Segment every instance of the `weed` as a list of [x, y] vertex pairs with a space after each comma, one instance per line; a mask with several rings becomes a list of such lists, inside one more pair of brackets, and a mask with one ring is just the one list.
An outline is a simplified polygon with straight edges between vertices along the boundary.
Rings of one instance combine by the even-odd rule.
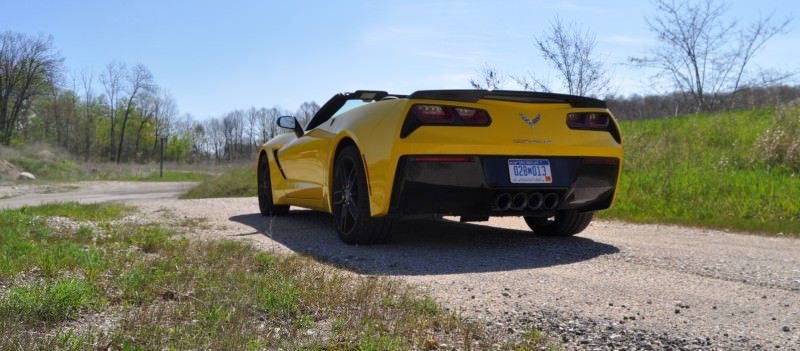
[[0, 302], [0, 315], [5, 319], [14, 316], [22, 320], [33, 323], [39, 321], [58, 322], [63, 320], [75, 318], [78, 312], [91, 306], [94, 302], [94, 289], [86, 280], [69, 278], [50, 282], [32, 284], [10, 289], [9, 293]]
[[233, 197], [254, 196], [256, 193], [256, 179], [254, 167], [248, 167], [246, 168], [225, 172], [216, 177], [204, 180], [203, 182], [191, 189], [180, 198], [190, 199], [201, 198]]

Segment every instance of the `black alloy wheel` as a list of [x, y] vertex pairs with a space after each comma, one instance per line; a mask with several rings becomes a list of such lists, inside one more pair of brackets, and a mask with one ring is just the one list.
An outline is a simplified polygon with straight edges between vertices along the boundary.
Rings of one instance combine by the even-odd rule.
[[262, 215], [267, 216], [279, 216], [288, 214], [289, 210], [289, 205], [275, 205], [273, 201], [268, 161], [266, 155], [262, 153], [259, 158], [257, 175], [258, 179], [257, 182], [258, 186], [257, 189], [259, 208]]
[[371, 216], [367, 181], [361, 156], [357, 149], [351, 145], [347, 145], [337, 155], [335, 163], [331, 196], [333, 221], [340, 238], [347, 244], [371, 244], [382, 243], [388, 240], [393, 222], [391, 218]]

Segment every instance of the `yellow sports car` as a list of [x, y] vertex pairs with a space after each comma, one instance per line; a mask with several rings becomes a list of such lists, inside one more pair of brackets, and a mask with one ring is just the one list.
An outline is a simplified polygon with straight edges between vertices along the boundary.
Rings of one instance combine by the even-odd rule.
[[367, 244], [387, 241], [394, 222], [403, 217], [441, 215], [460, 216], [461, 221], [485, 221], [491, 216], [522, 216], [536, 234], [563, 236], [579, 233], [587, 227], [595, 211], [610, 207], [614, 199], [621, 169], [622, 151], [619, 127], [603, 101], [579, 96], [518, 91], [454, 90], [416, 91], [409, 96], [362, 90], [337, 95], [330, 99], [303, 128], [293, 116], [282, 116], [277, 121], [278, 125], [294, 132], [277, 136], [260, 147], [257, 166], [259, 204], [261, 213], [268, 216], [286, 215], [293, 205], [331, 213], [337, 231], [344, 243]]

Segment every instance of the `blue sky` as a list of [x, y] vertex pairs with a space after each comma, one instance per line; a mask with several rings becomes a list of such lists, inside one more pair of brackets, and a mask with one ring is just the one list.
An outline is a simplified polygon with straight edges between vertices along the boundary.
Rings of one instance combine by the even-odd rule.
[[[11, 30], [24, 33], [52, 35], [69, 72], [94, 71], [97, 75], [107, 63], [116, 60], [131, 64], [142, 63], [151, 69], [158, 84], [173, 94], [181, 111], [202, 118], [217, 116], [236, 108], [280, 106], [294, 111], [304, 100], [322, 103], [335, 93], [360, 89], [377, 89], [400, 93], [439, 88], [469, 88], [468, 80], [487, 64], [511, 74], [535, 73], [541, 77], [553, 77], [534, 46], [534, 36], [543, 32], [555, 17], [586, 26], [596, 34], [597, 50], [611, 73], [613, 90], [620, 94], [658, 92], [647, 72], [623, 64], [629, 56], [643, 55], [655, 43], [644, 20], [654, 12], [650, 1], [432, 1], [416, 0], [394, 1], [194, 1], [73, 1], [1, 0], [0, 31]], [[754, 61], [756, 67], [800, 70], [800, 21], [796, 20], [789, 27], [790, 33], [773, 39]], [[800, 16], [800, 2], [787, 0], [738, 1], [730, 1], [730, 17], [746, 22], [774, 12], [779, 18]]]

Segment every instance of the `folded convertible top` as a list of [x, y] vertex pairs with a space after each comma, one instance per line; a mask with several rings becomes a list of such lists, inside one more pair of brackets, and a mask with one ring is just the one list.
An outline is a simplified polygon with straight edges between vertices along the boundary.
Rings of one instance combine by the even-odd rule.
[[474, 103], [481, 99], [485, 99], [509, 101], [528, 103], [567, 103], [574, 107], [599, 108], [606, 108], [607, 106], [605, 101], [597, 99], [579, 96], [563, 94], [536, 92], [497, 90], [424, 90], [417, 91], [408, 96], [409, 99], [424, 99], [453, 101]]

